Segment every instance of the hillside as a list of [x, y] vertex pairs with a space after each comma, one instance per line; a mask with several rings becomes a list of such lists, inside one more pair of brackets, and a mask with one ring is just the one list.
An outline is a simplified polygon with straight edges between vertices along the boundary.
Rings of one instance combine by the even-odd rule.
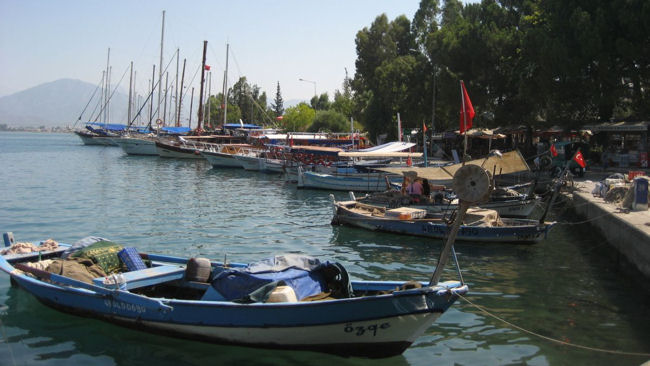
[[[73, 79], [61, 79], [51, 82], [42, 84], [8, 96], [0, 97], [0, 124], [6, 124], [11, 127], [36, 127], [40, 126], [55, 127], [72, 126], [75, 122], [95, 91], [96, 85]], [[117, 120], [126, 116], [127, 96], [116, 91], [110, 105], [111, 119], [118, 123]], [[83, 117], [83, 121], [91, 119], [90, 114], [96, 107], [100, 92], [99, 89]]]

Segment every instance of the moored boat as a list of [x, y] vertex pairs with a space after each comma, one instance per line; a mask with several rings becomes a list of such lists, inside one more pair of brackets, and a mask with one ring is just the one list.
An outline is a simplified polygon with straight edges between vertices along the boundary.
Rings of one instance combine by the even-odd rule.
[[[390, 209], [383, 206], [370, 205], [354, 201], [335, 201], [331, 195], [334, 210], [333, 225], [347, 225], [375, 231], [381, 231], [394, 233], [443, 239], [449, 234], [449, 226], [444, 213], [433, 214], [424, 209], [409, 207], [401, 207]], [[545, 239], [554, 222], [541, 222], [537, 220], [506, 218], [501, 218], [496, 211], [476, 208], [469, 210], [459, 229], [457, 240], [479, 242], [488, 242], [535, 243]]]
[[[337, 263], [322, 262], [316, 258], [292, 255], [272, 257], [268, 260], [249, 264], [211, 262], [206, 259], [189, 259], [170, 256], [138, 253], [132, 248], [123, 249], [117, 244], [103, 240], [81, 249], [79, 245], [68, 246], [48, 240], [48, 248], [42, 251], [0, 255], [0, 269], [11, 277], [12, 282], [31, 294], [44, 304], [64, 312], [96, 318], [155, 334], [162, 334], [217, 343], [269, 348], [319, 351], [348, 356], [383, 357], [399, 355], [462, 295], [469, 290], [462, 282], [452, 281], [429, 283], [409, 281], [350, 281], [345, 269]], [[74, 262], [83, 267], [86, 256], [102, 253], [104, 260], [109, 253], [118, 254], [121, 264], [112, 257], [100, 263], [127, 266], [132, 269], [91, 275], [89, 279], [75, 278], [71, 272], [53, 273], [50, 267], [61, 268]], [[72, 247], [80, 250], [70, 254]]]

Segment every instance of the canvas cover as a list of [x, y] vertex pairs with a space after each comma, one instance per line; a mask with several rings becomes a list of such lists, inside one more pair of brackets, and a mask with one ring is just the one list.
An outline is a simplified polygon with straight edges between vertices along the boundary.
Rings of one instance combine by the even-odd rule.
[[[472, 164], [480, 166], [487, 170], [491, 173], [504, 174], [516, 173], [526, 171], [530, 171], [529, 167], [519, 150], [503, 153], [501, 157], [497, 156], [490, 156], [486, 158], [473, 160], [467, 162], [464, 164]], [[462, 167], [462, 163], [441, 167], [412, 167], [390, 168], [377, 168], [377, 170], [389, 173], [404, 175], [410, 173], [415, 173], [418, 177], [427, 179], [430, 181], [442, 181], [451, 182], [456, 171]]]
[[[265, 300], [264, 294], [268, 294], [277, 286], [283, 284], [292, 288], [296, 294], [298, 301], [320, 293], [332, 291], [347, 297], [351, 296], [351, 291], [347, 274], [341, 266], [335, 263], [325, 262], [324, 263], [313, 257], [297, 255], [285, 255], [268, 258], [262, 261], [251, 264], [244, 268], [234, 268], [221, 272], [215, 276], [208, 291], [204, 295], [202, 300], [222, 301], [238, 301], [249, 302]], [[337, 285], [333, 283], [335, 279], [342, 284]]]

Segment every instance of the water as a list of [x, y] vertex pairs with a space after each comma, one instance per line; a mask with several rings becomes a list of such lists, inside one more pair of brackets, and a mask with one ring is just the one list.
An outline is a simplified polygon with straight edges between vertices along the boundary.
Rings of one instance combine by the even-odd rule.
[[[74, 134], [0, 133], [0, 231], [13, 231], [17, 241], [36, 241], [49, 238], [68, 243], [88, 235], [97, 235], [150, 252], [246, 262], [285, 252], [304, 253], [340, 261], [356, 279], [401, 279], [429, 280], [441, 242], [329, 225], [332, 215], [328, 191], [299, 190], [276, 176], [234, 169], [212, 169], [206, 162], [125, 156], [119, 148], [84, 146]], [[7, 275], [0, 274], [0, 365], [198, 365], [236, 363], [248, 365], [330, 365], [495, 365], [516, 364], [539, 365], [638, 365], [650, 357], [622, 356], [560, 346], [515, 329], [487, 315], [461, 299], [401, 356], [384, 360], [348, 359], [317, 353], [267, 350], [206, 344], [146, 334], [96, 320], [59, 313], [42, 305], [23, 290], [11, 287]], [[588, 225], [557, 225], [546, 241], [533, 245], [491, 244], [457, 244], [457, 249], [465, 280], [471, 289], [468, 299], [502, 318], [531, 331], [559, 340], [604, 349], [650, 353], [650, 295], [637, 287], [641, 280], [615, 270], [616, 255]], [[455, 270], [450, 266], [442, 278], [455, 279]], [[336, 199], [345, 199], [348, 194], [335, 192]], [[569, 216], [560, 216], [561, 221], [577, 220]]]

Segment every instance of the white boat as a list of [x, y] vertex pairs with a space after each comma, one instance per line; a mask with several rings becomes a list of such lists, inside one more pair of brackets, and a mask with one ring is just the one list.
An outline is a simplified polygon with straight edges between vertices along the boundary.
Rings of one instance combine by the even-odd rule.
[[401, 176], [378, 172], [335, 174], [331, 174], [308, 171], [304, 171], [300, 166], [298, 169], [298, 188], [310, 188], [345, 191], [376, 192], [384, 191], [388, 189], [388, 182], [392, 179], [402, 179]]
[[241, 155], [238, 154], [233, 156], [245, 170], [254, 171], [259, 171], [261, 164], [261, 158], [253, 154]]
[[114, 143], [121, 147], [124, 152], [129, 155], [137, 155], [158, 156], [158, 151], [156, 147], [156, 142], [155, 137], [146, 135], [140, 136], [122, 136], [122, 137], [113, 139]]
[[245, 155], [252, 156], [254, 151], [256, 150], [252, 145], [244, 144], [224, 144], [215, 146], [213, 149], [200, 150], [200, 154], [214, 167], [222, 167], [243, 168], [242, 161], [235, 157], [239, 155]]

